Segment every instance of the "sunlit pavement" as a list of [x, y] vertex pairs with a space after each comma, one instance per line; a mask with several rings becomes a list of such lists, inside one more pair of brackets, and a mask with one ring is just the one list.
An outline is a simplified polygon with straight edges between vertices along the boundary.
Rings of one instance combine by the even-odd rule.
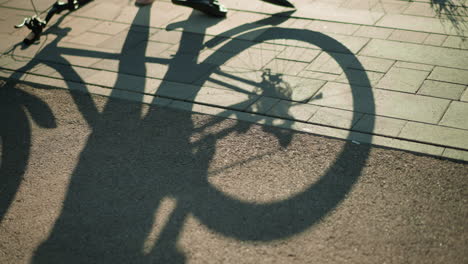
[[[20, 45], [28, 30], [12, 28], [33, 11], [30, 1], [0, 0], [1, 85], [0, 103], [2, 163], [0, 169], [0, 263], [328, 263], [428, 263], [466, 263], [466, 183], [468, 152], [468, 66], [466, 10], [461, 0], [432, 3], [424, 1], [295, 1], [296, 11], [262, 2], [236, 1], [224, 3], [230, 9], [227, 19], [217, 19], [162, 1], [138, 9], [132, 1], [94, 1], [72, 14], [55, 17], [40, 42], [29, 47]], [[38, 10], [47, 9], [49, 1], [34, 1]]]

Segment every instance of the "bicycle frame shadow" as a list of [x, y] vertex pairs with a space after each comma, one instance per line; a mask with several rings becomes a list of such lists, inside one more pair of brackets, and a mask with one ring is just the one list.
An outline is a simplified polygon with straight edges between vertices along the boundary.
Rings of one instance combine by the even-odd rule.
[[[186, 256], [176, 247], [188, 214], [192, 214], [208, 227], [223, 235], [246, 241], [268, 241], [287, 238], [303, 231], [317, 223], [341, 203], [359, 176], [370, 150], [370, 146], [361, 146], [357, 153], [350, 143], [345, 144], [342, 152], [320, 180], [308, 189], [285, 200], [269, 203], [248, 203], [234, 199], [213, 188], [208, 181], [208, 170], [216, 151], [216, 142], [232, 133], [242, 133], [248, 131], [252, 124], [239, 121], [219, 132], [213, 127], [224, 119], [216, 116], [204, 124], [196, 124], [191, 112], [171, 110], [150, 105], [128, 104], [114, 97], [120, 91], [115, 88], [100, 112], [90, 97], [74, 91], [70, 92], [79, 110], [92, 129], [70, 181], [61, 212], [48, 238], [35, 252], [33, 263], [84, 263], [88, 262], [111, 263], [148, 263], [157, 261], [175, 263], [186, 263]], [[165, 79], [179, 78], [183, 73], [186, 81], [193, 84], [217, 66], [208, 64], [197, 65], [196, 59], [203, 46], [203, 35], [195, 36], [183, 32], [179, 50], [171, 60]], [[147, 70], [145, 63], [146, 43], [132, 53], [133, 60], [127, 61], [125, 55], [119, 59], [119, 73], [114, 87], [126, 85], [124, 77], [130, 62], [132, 74], [145, 77]], [[160, 234], [144, 254], [142, 248], [156, 220], [154, 216], [165, 197], [175, 198], [176, 204]], [[326, 35], [303, 31], [311, 35], [285, 35], [283, 37], [304, 38], [322, 47], [330, 46], [350, 52], [347, 48]], [[368, 112], [374, 111], [371, 88], [357, 87], [351, 84], [353, 95], [358, 88], [365, 97], [360, 99], [355, 96], [354, 105], [366, 105]], [[265, 130], [284, 147], [288, 146], [295, 132], [272, 128]], [[362, 66], [355, 58], [360, 73], [346, 71], [345, 62], [335, 58], [343, 68], [348, 79], [357, 78], [369, 82]], [[143, 100], [145, 82], [132, 86], [136, 100]], [[134, 20], [149, 21], [149, 8], [140, 8]], [[170, 82], [162, 82], [156, 94], [162, 95], [173, 88]], [[263, 41], [275, 38], [275, 31], [267, 31], [256, 40]], [[80, 80], [79, 74], [72, 70], [67, 73], [62, 70], [63, 74]], [[86, 91], [86, 84], [78, 81], [78, 89]], [[149, 29], [139, 27], [138, 32], [149, 35]], [[134, 31], [130, 29], [126, 43], [130, 43]], [[56, 60], [65, 65], [69, 63], [58, 55]], [[192, 101], [197, 98], [195, 93], [185, 100]], [[142, 118], [143, 107], [148, 111]], [[30, 65], [21, 70], [25, 72]], [[186, 50], [191, 50], [188, 56]], [[187, 73], [193, 67], [198, 67]]]

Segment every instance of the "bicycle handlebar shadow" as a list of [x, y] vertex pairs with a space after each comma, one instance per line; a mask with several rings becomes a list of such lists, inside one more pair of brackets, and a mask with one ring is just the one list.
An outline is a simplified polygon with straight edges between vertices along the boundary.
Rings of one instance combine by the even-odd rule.
[[[216, 151], [216, 142], [235, 132], [247, 132], [252, 124], [239, 121], [219, 131], [215, 127], [224, 118], [214, 117], [202, 122], [189, 112], [172, 110], [149, 105], [126, 103], [114, 97], [119, 91], [115, 88], [100, 112], [90, 96], [71, 91], [75, 103], [92, 130], [71, 177], [62, 210], [48, 238], [34, 253], [33, 263], [85, 263], [89, 262], [110, 263], [186, 263], [186, 256], [177, 246], [187, 215], [192, 214], [208, 227], [221, 234], [245, 241], [268, 241], [287, 238], [303, 231], [317, 223], [341, 203], [359, 176], [370, 150], [370, 146], [360, 146], [359, 151], [347, 142], [333, 165], [329, 168], [319, 181], [304, 191], [285, 200], [269, 203], [248, 203], [229, 197], [211, 186], [208, 180], [208, 170]], [[197, 65], [196, 60], [203, 47], [203, 35], [195, 35], [183, 32], [178, 52], [170, 62], [165, 79], [183, 78], [187, 82], [193, 84], [217, 66], [209, 64]], [[304, 39], [323, 48], [333, 46], [351, 54], [349, 50], [337, 41], [319, 32], [272, 30], [260, 35], [256, 41], [263, 41], [275, 38], [279, 32], [285, 37]], [[133, 75], [145, 76], [148, 70], [145, 57], [146, 43], [132, 53], [133, 59], [127, 61], [128, 56], [119, 57], [119, 73], [115, 87], [125, 84], [125, 75], [130, 62]], [[147, 247], [147, 239], [157, 221], [154, 216], [166, 196], [176, 199], [175, 209], [171, 212], [158, 237]], [[368, 112], [374, 111], [371, 88], [352, 86], [355, 107], [366, 105]], [[269, 146], [275, 139], [286, 148], [294, 135], [293, 131], [269, 128], [270, 135]], [[349, 79], [358, 77], [368, 83], [367, 76], [357, 58], [354, 66], [363, 72], [348, 71], [340, 57], [335, 57]], [[140, 8], [135, 19], [139, 21], [149, 21], [149, 7]], [[158, 89], [158, 95], [173, 88], [169, 82], [163, 82]], [[140, 93], [144, 91], [145, 83], [137, 83], [131, 89]], [[53, 58], [66, 66], [67, 61], [58, 54]], [[134, 31], [130, 29], [125, 45], [132, 40]], [[72, 75], [79, 80], [79, 75], [71, 69]], [[148, 111], [142, 118], [143, 107]], [[196, 99], [194, 94], [187, 101]], [[147, 27], [144, 33], [150, 35]], [[80, 89], [86, 90], [84, 83]]]

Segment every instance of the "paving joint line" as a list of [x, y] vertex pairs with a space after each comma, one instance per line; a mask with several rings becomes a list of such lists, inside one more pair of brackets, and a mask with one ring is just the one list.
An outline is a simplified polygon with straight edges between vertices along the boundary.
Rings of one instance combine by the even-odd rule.
[[[342, 81], [334, 80], [336, 81], [327, 81], [319, 88], [315, 94], [317, 94], [322, 87], [328, 82], [344, 84], [352, 84], [360, 87], [386, 91], [406, 94], [419, 96], [453, 101], [453, 100], [446, 98], [422, 94], [418, 94], [417, 91], [415, 92], [398, 91], [390, 89], [374, 86], [364, 86], [357, 83]], [[16, 56], [23, 58], [28, 58], [31, 60], [44, 61], [52, 63], [59, 65], [76, 67], [90, 69], [100, 71], [106, 71], [110, 72], [119, 73], [114, 70], [97, 68], [92, 65], [88, 66], [84, 66], [69, 64], [64, 64], [57, 62], [44, 59], [36, 59], [18, 55]], [[163, 79], [146, 76], [126, 73], [126, 74], [139, 77], [143, 77], [153, 79], [157, 79], [161, 80]], [[335, 75], [337, 77], [341, 76], [341, 74], [336, 74], [325, 72], [315, 71], [311, 71], [314, 72], [323, 73]], [[323, 81], [323, 80], [315, 78], [301, 77], [305, 79], [318, 80]], [[461, 85], [458, 83], [440, 81], [439, 82], [455, 84]], [[4, 68], [8, 65], [4, 65], [0, 67], [1, 68], [8, 69], [10, 68]], [[395, 61], [391, 67], [394, 67], [397, 61]], [[376, 72], [372, 71], [364, 70], [364, 72]], [[351, 68], [350, 69], [358, 70], [363, 71], [359, 69]], [[379, 72], [375, 73], [381, 73], [385, 75], [387, 73]], [[418, 91], [419, 91], [423, 84], [422, 82]], [[430, 79], [426, 79], [424, 80], [437, 81]], [[289, 75], [292, 76], [297, 76], [295, 75]], [[430, 75], [430, 71], [428, 75]]]
[[[375, 133], [370, 133], [351, 129], [347, 129], [330, 125], [304, 121], [296, 120], [288, 118], [283, 118], [272, 115], [265, 114], [236, 109], [212, 104], [187, 100], [178, 98], [174, 98], [169, 96], [149, 94], [144, 92], [142, 93], [116, 88], [110, 88], [102, 85], [88, 84], [97, 87], [113, 90], [114, 89], [134, 94], [139, 94], [151, 96], [157, 98], [169, 99], [175, 101], [185, 102], [191, 104], [206, 106], [220, 109], [224, 109], [237, 112], [255, 115], [262, 116], [304, 124], [308, 124], [317, 126], [330, 128], [338, 130], [345, 131], [380, 137], [415, 143], [448, 149], [458, 150], [467, 152], [468, 150], [463, 148], [448, 146], [440, 144], [427, 142], [416, 140], [403, 138], [396, 136], [391, 136]], [[74, 90], [88, 94], [93, 94], [91, 92], [79, 89], [59, 87], [51, 86], [53, 87], [65, 90]], [[15, 79], [17, 82], [29, 84], [38, 84], [37, 83], [25, 80]], [[314, 132], [301, 130], [301, 132], [315, 134]], [[13, 78], [0, 77], [2, 79], [7, 81]], [[373, 145], [380, 146], [377, 144], [364, 142], [362, 143]], [[132, 101], [131, 99], [122, 98], [123, 100]], [[113, 97], [102, 95], [97, 94], [97, 95], [107, 97]], [[237, 119], [248, 122], [248, 120]], [[42, 76], [46, 78], [50, 78], [52, 77]], [[43, 84], [38, 83], [40, 85], [47, 86]], [[168, 105], [169, 108], [175, 108]], [[218, 115], [208, 114], [209, 115], [217, 116]], [[328, 137], [336, 138], [337, 137], [329, 136]], [[197, 111], [189, 111], [193, 113]], [[223, 117], [227, 119], [231, 117]], [[324, 137], [328, 135], [320, 135]], [[396, 150], [400, 148], [392, 148]], [[60, 79], [58, 78], [51, 78], [53, 79]], [[139, 102], [145, 104], [149, 103]], [[267, 123], [262, 125], [268, 125]], [[296, 129], [290, 128], [288, 128], [294, 130]], [[31, 75], [36, 75], [32, 73]]]
[[453, 102], [452, 99], [449, 104], [447, 106], [443, 113], [439, 119], [437, 123], [437, 125], [440, 125], [440, 123], [443, 119], [447, 113], [449, 109]]
[[[79, 82], [71, 80], [67, 80], [63, 78], [50, 76], [33, 72], [23, 71], [19, 71], [31, 75], [33, 75], [48, 78], [67, 81], [69, 82], [80, 83], [96, 86], [109, 89], [114, 89], [121, 90], [129, 92], [136, 93], [136, 92], [116, 87], [111, 87], [103, 85], [96, 84], [83, 82]], [[441, 125], [439, 125], [440, 121], [443, 117], [441, 117], [437, 124], [419, 121], [403, 119], [390, 116], [382, 115], [372, 114], [373, 116], [378, 117], [384, 117], [399, 120], [409, 121], [422, 124], [431, 125], [466, 131], [464, 129]], [[365, 115], [369, 115], [369, 113], [365, 112], [350, 110], [337, 107], [326, 106], [315, 104], [309, 101], [314, 97], [312, 95], [311, 98], [308, 102], [287, 100], [291, 102], [312, 105], [325, 108], [332, 109], [347, 111]], [[158, 80], [164, 81], [164, 79], [124, 73], [125, 74], [133, 76]], [[14, 72], [19, 70], [5, 68], [6, 65], [0, 66], [0, 70], [1, 69]], [[392, 92], [399, 92], [401, 91], [396, 91], [384, 89], [362, 86], [356, 85], [360, 87], [391, 91]], [[94, 68], [95, 70], [100, 71], [105, 71], [109, 72], [118, 73], [119, 72], [115, 71], [104, 69]], [[262, 96], [263, 95], [247, 91], [243, 94]], [[175, 81], [169, 81], [174, 83], [186, 85], [195, 85], [192, 83], [183, 83]], [[325, 84], [325, 82], [322, 86], [315, 94], [319, 93]], [[214, 88], [217, 89], [231, 91], [230, 89], [220, 88]], [[72, 65], [81, 68], [92, 69], [87, 67]], [[150, 94], [142, 92], [142, 94], [156, 96], [151, 94]], [[427, 97], [434, 98], [434, 97], [423, 95], [419, 95]], [[56, 63], [62, 65], [69, 66], [68, 64], [64, 64]], [[445, 98], [441, 98], [446, 100], [453, 101]], [[280, 100], [284, 100], [286, 99], [276, 98]], [[444, 113], [449, 110], [447, 108]], [[334, 83], [340, 83], [339, 81]], [[408, 93], [414, 95], [416, 94], [410, 93]]]

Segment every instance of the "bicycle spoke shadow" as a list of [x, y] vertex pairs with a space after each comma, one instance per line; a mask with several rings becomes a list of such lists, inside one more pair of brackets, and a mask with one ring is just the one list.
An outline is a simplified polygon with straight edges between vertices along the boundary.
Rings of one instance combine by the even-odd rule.
[[[70, 92], [78, 108], [92, 129], [70, 181], [61, 212], [49, 236], [34, 254], [33, 263], [146, 263], [155, 262], [186, 263], [186, 256], [178, 248], [177, 243], [188, 215], [193, 215], [211, 229], [223, 235], [246, 241], [268, 241], [287, 238], [303, 231], [317, 223], [341, 203], [359, 176], [370, 150], [370, 146], [361, 146], [358, 152], [347, 142], [333, 164], [318, 181], [305, 190], [283, 200], [264, 203], [251, 203], [236, 199], [213, 187], [208, 180], [209, 168], [217, 150], [215, 143], [234, 133], [246, 133], [253, 127], [251, 123], [237, 121], [231, 126], [215, 127], [222, 124], [223, 118], [214, 117], [199, 124], [191, 112], [177, 111], [144, 104], [129, 104], [113, 97], [121, 91], [115, 88], [100, 112], [91, 97], [75, 91]], [[195, 37], [184, 32], [178, 51], [169, 63], [165, 80], [183, 76], [193, 84], [216, 67], [210, 64], [197, 65], [197, 57], [203, 46], [203, 34]], [[320, 47], [334, 47], [352, 55], [346, 47], [326, 35], [316, 32], [279, 29], [264, 32], [255, 40], [265, 41], [280, 37], [309, 41]], [[128, 56], [119, 57], [119, 74], [114, 87], [126, 85], [123, 73], [132, 65], [131, 69], [136, 75], [146, 76], [147, 71], [145, 53], [147, 48], [145, 43], [133, 52], [131, 62]], [[175, 205], [157, 238], [148, 247], [147, 239], [157, 221], [154, 216], [167, 196], [175, 200]], [[264, 130], [268, 133], [268, 150], [273, 152], [290, 144], [296, 132], [267, 126]], [[365, 105], [367, 112], [372, 113], [374, 105], [370, 87], [356, 87], [351, 83], [355, 109]], [[361, 64], [354, 58], [355, 68], [360, 69], [361, 73], [346, 70], [346, 62], [335, 56], [338, 64], [342, 66], [348, 79], [355, 78], [369, 82]], [[270, 89], [270, 93], [284, 93], [273, 84], [276, 79], [272, 75], [264, 77], [262, 89]], [[140, 8], [134, 20], [149, 21], [151, 12], [147, 8]], [[134, 84], [135, 99], [142, 100], [145, 87], [145, 82]], [[59, 69], [65, 78], [79, 80], [79, 76], [75, 71]], [[172, 88], [170, 82], [162, 82], [155, 95], [164, 94]], [[57, 53], [53, 59], [67, 66], [67, 61]], [[138, 32], [149, 35], [149, 28], [139, 27]], [[86, 91], [86, 87], [81, 81], [74, 87]], [[126, 43], [130, 43], [134, 31], [130, 29]], [[196, 101], [197, 92], [185, 101]], [[84, 56], [97, 54], [75, 51]], [[48, 51], [58, 46], [53, 42]], [[288, 105], [281, 110], [288, 114]], [[228, 107], [236, 110], [236, 104]], [[184, 69], [193, 69], [189, 74]], [[372, 135], [363, 135], [369, 140]], [[30, 64], [21, 70], [26, 71]]]

